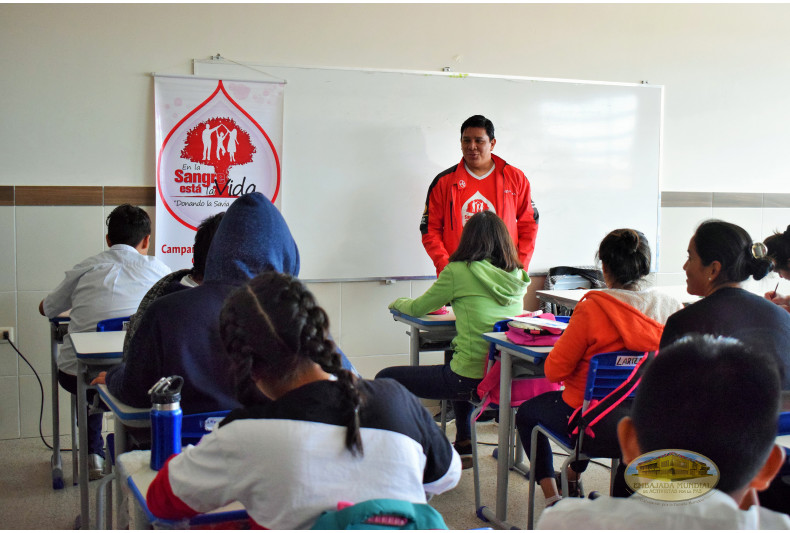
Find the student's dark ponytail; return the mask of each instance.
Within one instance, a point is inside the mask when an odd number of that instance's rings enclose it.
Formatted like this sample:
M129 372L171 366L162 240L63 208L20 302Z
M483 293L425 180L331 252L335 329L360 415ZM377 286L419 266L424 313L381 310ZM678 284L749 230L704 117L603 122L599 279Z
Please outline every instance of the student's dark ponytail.
M274 384L285 383L313 363L317 363L323 370L336 376L344 392L347 434L346 446L354 455L363 453L359 422L359 411L363 398L354 375L341 367L341 358L334 343L328 336L329 322L326 313L316 302L314 297L299 280L288 275L275 272L267 272L258 276L228 298L220 315L220 332L226 351L230 357L236 374L239 399L247 405L245 400L253 397L250 387L258 379Z

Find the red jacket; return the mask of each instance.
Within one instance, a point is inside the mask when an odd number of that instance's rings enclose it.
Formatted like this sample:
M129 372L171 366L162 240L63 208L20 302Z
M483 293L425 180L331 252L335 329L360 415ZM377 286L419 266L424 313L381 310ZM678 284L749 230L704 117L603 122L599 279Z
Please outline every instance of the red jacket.
M438 275L449 262L449 256L457 249L462 231L459 180L470 180L462 159L460 163L438 174L430 186L427 196L425 209L420 224L423 245L434 263ZM496 167L494 173L488 179L493 178L496 182L495 210L504 221L517 247L519 258L526 271L533 254L538 227L538 212L531 198L530 184L523 172L517 168L507 164L502 158L492 154Z

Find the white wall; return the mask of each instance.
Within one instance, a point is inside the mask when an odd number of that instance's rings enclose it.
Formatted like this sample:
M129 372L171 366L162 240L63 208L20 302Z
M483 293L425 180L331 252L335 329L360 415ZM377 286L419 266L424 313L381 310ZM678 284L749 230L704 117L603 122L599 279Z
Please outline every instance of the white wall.
M0 13L0 185L105 185L154 186L153 87L150 72L191 74L191 59L219 54L232 60L273 64L431 70L451 66L455 71L624 82L646 81L666 86L663 172L663 191L790 192L788 149L790 145L787 52L790 47L790 5L649 5L542 4L260 5L43 5L1 4ZM101 207L0 207L0 325L16 325L20 346L49 381L45 322L31 308L58 282L60 273L86 254L84 234L101 234ZM407 338L384 309L397 296L422 293L428 282L401 282L390 286L373 282L313 285L333 321L333 332L345 351L370 376L381 366L406 361ZM38 414L34 380L4 344L0 349L0 439L36 435ZM679 213L663 209L667 257L681 255L696 219L709 211ZM761 210L720 212L761 228L784 212ZM681 264L660 265L665 279L676 283ZM434 171L414 169L425 174L426 188ZM459 121L476 110L459 109ZM73 222L58 223L64 212ZM342 149L344 139L330 139Z

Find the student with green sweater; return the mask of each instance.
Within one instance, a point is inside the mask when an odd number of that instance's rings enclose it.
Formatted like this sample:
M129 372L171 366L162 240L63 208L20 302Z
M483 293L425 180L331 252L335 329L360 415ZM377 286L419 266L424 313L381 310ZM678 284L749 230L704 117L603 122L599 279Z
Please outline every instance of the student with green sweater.
M459 245L435 283L421 296L415 299L401 297L388 306L411 316L420 316L438 309L450 302L456 316L457 336L452 340L453 354L450 364L430 366L405 366L385 368L375 378L393 378L417 396L422 398L452 400L456 416L456 441L454 445L461 457L465 468L471 466L471 438L469 417L472 407L469 401L485 373L487 362L488 344L481 335L492 330L494 323L506 317L522 313L523 299L530 281L519 260L516 249L503 221L492 211L483 211L470 218L464 227Z

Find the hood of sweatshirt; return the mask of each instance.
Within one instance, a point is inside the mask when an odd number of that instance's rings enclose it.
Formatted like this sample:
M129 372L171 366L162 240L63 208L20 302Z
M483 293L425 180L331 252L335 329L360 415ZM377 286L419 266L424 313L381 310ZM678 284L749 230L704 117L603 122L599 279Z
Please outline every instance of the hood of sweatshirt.
M475 261L469 264L469 271L487 288L491 295L499 305L509 305L522 300L531 280L523 269L519 269L512 272L507 272L491 264L487 259L483 261Z
M647 351L657 349L665 325L655 319L648 316L638 309L605 291L590 291L583 298L599 308L601 318L605 316L624 341L625 349L636 351Z
M278 210L267 197L260 193L256 192L240 196L230 206L223 217L208 251L204 278L207 283L215 282L237 284L244 283L261 272L272 270L298 276L300 263L298 248L284 219Z

